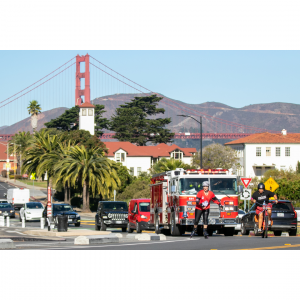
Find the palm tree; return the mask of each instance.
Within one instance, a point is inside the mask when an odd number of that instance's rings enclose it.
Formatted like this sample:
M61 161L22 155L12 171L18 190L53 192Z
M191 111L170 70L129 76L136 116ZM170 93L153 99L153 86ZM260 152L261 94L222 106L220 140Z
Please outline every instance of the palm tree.
M34 139L30 132L17 132L13 137L10 142L9 149L9 153L14 153L14 151L19 158L18 159L19 162L22 167L22 156L24 159L25 152L27 148L31 145Z
M29 104L28 108L27 106L28 111L31 116L31 124L34 132L36 130L37 126L38 118L38 114L41 113L41 108L37 101L36 100L32 100Z
M26 150L24 156L24 160L22 168L22 172L28 172L29 174L34 173L39 177L43 176L47 172L48 187L52 185L51 179L54 175L53 166L53 162L49 158L50 155L56 152L59 147L59 137L56 135L51 135L45 130L43 129L39 132L35 132L33 137L33 141L31 145Z
M80 146L76 145L76 146L71 147L64 159L56 163L53 170L56 172L56 182L62 179L65 184L68 180L73 187L78 183L82 185L83 189L83 211L90 211L89 202L90 188L94 197L96 192L104 196L112 197L113 191L119 187L121 183L116 171L117 171L118 167L116 163L106 158L102 149L96 148L86 148L82 145Z
M186 169L190 167L189 165L184 163L180 160L177 160L173 158L169 159L163 158L156 163L152 166L151 171L150 169L151 174L156 174L167 171L174 170L177 168L181 168Z

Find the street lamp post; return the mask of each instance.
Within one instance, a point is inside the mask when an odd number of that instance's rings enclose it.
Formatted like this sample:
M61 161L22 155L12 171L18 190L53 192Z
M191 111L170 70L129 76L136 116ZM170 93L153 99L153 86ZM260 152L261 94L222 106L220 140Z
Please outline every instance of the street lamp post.
M189 115L178 115L176 116L189 117L193 119L200 124L200 166L201 170L203 166L202 153L202 116L200 116L200 121L199 121L193 117Z

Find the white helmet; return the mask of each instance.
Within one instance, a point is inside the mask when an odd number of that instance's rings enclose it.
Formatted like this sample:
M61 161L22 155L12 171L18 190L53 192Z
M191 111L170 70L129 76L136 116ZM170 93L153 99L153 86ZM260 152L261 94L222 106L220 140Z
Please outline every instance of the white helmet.
M209 187L209 181L204 181L202 184L203 187Z

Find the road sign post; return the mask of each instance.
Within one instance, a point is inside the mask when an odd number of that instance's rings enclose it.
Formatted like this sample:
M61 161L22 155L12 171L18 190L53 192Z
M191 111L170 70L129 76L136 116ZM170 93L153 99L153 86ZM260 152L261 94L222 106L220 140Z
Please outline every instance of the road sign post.
M51 201L52 203L51 198L51 188L52 187L48 186L47 194L48 198L47 205L47 219L49 220L48 223L48 231L50 231L50 222L52 215L52 205Z
M244 200L244 210L246 210L247 206L247 200L248 202L248 207L249 209L251 197L252 191L251 189L244 189L242 195L241 199Z
M116 190L114 190L114 202L115 200L116 194Z

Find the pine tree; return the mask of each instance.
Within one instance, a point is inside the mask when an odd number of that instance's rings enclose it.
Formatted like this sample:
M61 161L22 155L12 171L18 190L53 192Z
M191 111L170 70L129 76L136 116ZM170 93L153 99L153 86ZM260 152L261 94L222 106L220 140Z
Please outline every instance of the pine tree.
M128 141L132 143L135 143L141 146L145 146L147 142L162 143L166 143L171 142L174 135L171 131L164 127L170 123L171 123L171 118L152 118L158 114L164 114L165 110L162 108L157 108L157 104L163 99L154 95L150 95L152 96L136 97L129 102L128 102L116 109L116 115L112 116L110 129L115 132L114 138L118 139L120 141Z

